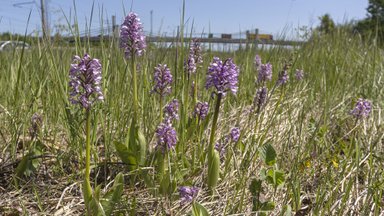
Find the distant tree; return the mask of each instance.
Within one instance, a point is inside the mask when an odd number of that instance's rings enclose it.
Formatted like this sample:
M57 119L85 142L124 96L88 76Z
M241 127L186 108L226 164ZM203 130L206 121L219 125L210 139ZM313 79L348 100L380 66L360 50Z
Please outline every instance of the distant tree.
M369 0L369 3L367 9L367 18L364 19L356 23L355 30L356 31L362 35L363 37L367 38L372 35L377 35L378 42L382 44L383 44L384 40L384 0Z
M369 0L369 4L367 8L368 16L371 20L377 20L383 22L384 20L384 0Z
M0 40L11 40L12 36L13 35L9 32L5 32L0 35Z
M335 24L333 20L332 19L329 14L324 14L323 16L319 17L320 21L321 22L319 27L318 28L319 32L322 34L328 34L333 32L335 28Z

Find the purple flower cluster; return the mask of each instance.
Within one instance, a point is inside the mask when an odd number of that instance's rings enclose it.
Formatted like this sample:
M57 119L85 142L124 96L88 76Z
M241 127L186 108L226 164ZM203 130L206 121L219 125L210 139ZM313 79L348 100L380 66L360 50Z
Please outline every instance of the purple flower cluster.
M356 118L360 119L366 117L370 114L372 107L371 102L367 100L360 98L359 98L356 104L354 109L351 111L351 115L352 115Z
M258 89L256 93L256 95L254 99L254 107L258 109L256 110L260 110L263 107L266 102L268 91L269 90L265 87L261 87L263 88Z
M200 190L196 187L182 186L183 187L179 187L179 193L181 200L181 204L184 204L192 202L197 196L199 191Z
M279 75L277 83L279 85L283 85L287 83L289 79L288 71L286 70L284 70L280 72Z
M176 146L177 142L177 134L175 129L172 125L172 121L175 119L179 119L178 113L179 107L179 103L177 99L174 99L166 105L164 109L164 111L165 117L163 121L157 128L155 132L156 132L157 141L156 145L156 149L159 149L163 151L172 149Z
M172 149L176 146L177 140L177 135L176 131L172 126L171 124L164 123L160 123L156 130L157 143L156 148L161 150L163 151Z
M304 71L302 70L296 69L295 76L297 80L302 80L304 77Z
M199 118L200 120L204 120L208 114L209 106L207 102L202 102L198 101L196 105L193 113L193 116Z
M224 138L216 142L215 147L214 145L215 151L216 149L219 153L220 155L220 159L221 158L223 159L226 152L226 147L228 143L229 139L229 136L225 136Z
M174 119L179 119L178 113L179 107L179 103L177 99L173 99L171 102L166 105L164 109L165 119L164 118L165 123L171 124Z
M190 57L191 55L194 59L196 64L201 64L203 63L202 54L202 49L200 44L198 40L197 39L193 39L195 40L192 40L190 47Z
M240 136L240 128L236 127L235 127L231 129L230 134L231 138L233 142L237 142L239 140Z
M193 56L189 55L187 61L185 65L185 69L188 73L189 74L195 73L197 68L196 66L195 59L194 60Z
M86 53L83 58L78 57L80 56L75 56L71 65L69 73L69 79L70 77L69 85L71 89L69 99L72 104L80 104L84 109L89 109L94 102L98 100L104 101L104 97L100 87L102 77L101 75L102 67L100 61L97 59L93 59Z
M134 55L140 56L144 53L146 46L145 36L143 30L142 24L140 21L140 19L136 13L130 12L126 17L122 25L121 24L120 35L120 47L124 49L125 54L126 58L130 58Z
M41 115L37 113L34 113L31 118L31 125L29 129L29 133L32 138L32 139L37 136L42 127L43 120Z
M258 82L261 83L266 81L270 81L272 78L272 65L269 63L265 64L260 64L260 67L258 71Z
M214 57L213 61L210 64L207 75L206 85L205 85L208 90L211 87L215 87L217 91L218 94L222 94L225 95L227 91L231 91L234 94L236 94L238 88L237 85L238 81L239 69L233 62L232 59L228 59L224 61L224 64L218 57Z
M191 41L189 54L185 65L185 69L189 74L194 73L196 72L197 66L197 65L202 63L203 62L201 54L201 48L200 43L196 40L192 40L194 41Z
M257 56L256 54L254 62L256 70L260 70L260 68L262 64L261 58L258 54Z
M155 66L154 75L154 79L155 85L152 91L157 93L162 97L168 94L170 94L171 91L172 75L169 68L168 68L166 64L163 65L159 64L156 68Z

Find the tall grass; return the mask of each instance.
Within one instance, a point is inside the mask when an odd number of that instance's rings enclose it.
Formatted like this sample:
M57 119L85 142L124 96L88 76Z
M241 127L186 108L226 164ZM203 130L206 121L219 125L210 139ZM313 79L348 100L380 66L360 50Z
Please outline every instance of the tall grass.
M249 112L257 89L255 83L257 75L253 63L256 52L254 48L224 53L205 49L203 66L198 69L198 101L210 101L210 115L197 126L192 115L195 100L189 99L190 83L183 69L189 47L160 48L150 44L143 58L136 58L137 65L139 109L142 129L148 145L147 157L144 165L134 166L122 162L115 149L115 142L128 143L130 126L133 115L132 73L116 40L101 40L99 46L92 46L77 39L75 44L64 46L36 41L31 50L0 53L0 163L1 177L0 212L13 212L19 207L24 208L24 212L50 214L66 207L78 214L84 211L74 203L81 202L80 189L82 163L85 153L85 142L82 112L70 105L68 99L68 72L72 57L87 52L93 57L100 59L103 66L103 89L106 100L95 108L91 124L98 127L90 133L92 142L96 144L92 150L92 183L108 188L109 183L118 172L123 171L126 181L123 200L114 212L135 215L173 214L177 215L190 213L190 205L180 205L175 186L194 185L201 188L196 200L204 206L211 215L252 214L252 193L248 188L253 179L262 179L264 170L274 170L283 173L285 182L277 187L262 180L261 202L270 201L275 207L268 210L258 209L259 212L269 212L273 215L287 213L322 215L342 215L347 214L378 215L383 213L383 131L382 110L384 98L383 81L383 58L381 49L345 32L335 32L334 34L315 37L302 46L289 49L278 47L256 50L263 60L273 64L273 80L267 86L272 89L279 72L287 61L291 62L289 83L276 89L265 109L258 116ZM221 171L217 187L212 196L204 179L207 174L206 153L208 146L214 103L211 92L204 88L206 70L214 55L224 59L231 56L240 68L239 89L236 96L228 94L222 102L216 135L216 141L227 135L232 127L239 126L241 130L241 141L229 144L220 165ZM175 82L171 95L165 98L163 105L175 98L181 101L180 121L175 124L179 138L176 149L168 157L167 166L171 176L166 198L158 193L162 183L157 181L154 162L155 131L159 121L160 107L157 96L151 93L154 67L161 63L175 66L171 68ZM358 97L366 98L372 101L373 109L371 114L366 120L356 121L349 113ZM34 113L39 113L43 120L41 132L36 140L29 136L30 119ZM261 148L269 144L277 154L276 163L272 165L264 164ZM27 179L24 172L18 176L16 170L24 155L35 152L28 160L33 161ZM305 70L305 80L299 81L294 79L294 72L297 68ZM13 199L15 190L24 199ZM11 176L17 179L17 186L11 180Z

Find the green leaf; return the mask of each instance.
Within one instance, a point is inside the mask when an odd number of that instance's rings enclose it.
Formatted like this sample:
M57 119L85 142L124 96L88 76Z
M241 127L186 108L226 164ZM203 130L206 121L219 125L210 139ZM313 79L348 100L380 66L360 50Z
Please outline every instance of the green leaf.
M26 171L28 167L28 164L29 158L31 154L29 152L28 154L24 156L18 165L15 172L16 176L16 177L21 178L24 174Z
M168 171L162 178L160 183L160 187L159 190L161 194L166 195L169 190L170 184L170 179Z
M137 144L139 145L138 148L140 153L138 155L137 161L138 161L140 165L144 166L147 156L146 158L147 143L144 135L141 130L139 130L137 136Z
M141 165L145 165L146 156L147 150L147 144L146 139L144 135L140 129L139 129L135 123L136 119L133 119L129 130L129 135L126 140L126 145L130 152L134 155L136 159L136 163Z
M269 183L274 184L272 185L276 188L283 185L285 178L284 173L278 170L269 170L267 174L267 178L266 178Z
M38 157L41 156L41 151L37 148L36 147L32 149L22 158L17 167L15 173L18 178L20 178L24 176L22 175L29 176L34 172L36 171L40 164L41 160L40 158L30 159L36 156Z
M209 214L205 207L199 203L198 202L194 202L192 208L192 215L195 216L209 216Z
M164 154L160 151L156 151L155 154L157 165L156 169L157 173L157 174L161 180L165 174L165 159Z
M174 180L170 181L170 187L168 189L168 194L170 195L174 193L176 189L177 184L175 180L173 179Z
M219 154L215 151L214 150L213 154L209 154L208 157L209 157L208 160L209 164L208 165L208 185L209 189L214 189L216 186L218 181L220 170L220 159Z
M130 169L135 169L137 168L137 164L136 155L127 148L123 143L115 141L114 143L115 147L116 150L120 158L125 164L129 165Z
M324 125L320 126L320 127L318 131L318 135L317 133L318 137L323 137L327 134L328 130L328 126L327 125Z
M41 160L40 158L31 159L32 157L41 155L41 152L38 148L34 147L36 148L30 150L29 153L24 156L21 160L16 168L15 172L14 181L16 185L17 188L18 186L18 180L22 178L24 176L29 176L34 172L36 171L40 164Z
M254 196L252 199L252 205L253 203L252 210L253 211L259 211L262 204L260 200L259 200L257 196Z
M31 174L37 170L41 162L41 158L34 158L36 159L31 159L29 160L27 169L25 175L30 176L30 174ZM38 146L35 146L30 152L30 158L36 156L38 157L42 155L42 152Z
M137 148L136 147L136 134L137 136L136 130L135 119L133 119L131 123L131 125L129 129L129 135L127 145L129 149Z
M265 211L271 211L275 209L275 203L273 202L267 201L269 202L264 202L262 205L260 210Z
M90 215L105 216L106 216L105 212L101 203L100 202L100 185L95 188L92 198L92 202L91 200L89 211Z
M162 195L171 195L176 189L176 182L175 180L170 178L170 173L168 172L166 172L164 176L162 178L160 183L160 187L159 190Z
M273 166L276 162L276 157L277 155L275 150L271 144L270 143L266 143L268 144L263 145L259 150L260 155L266 165Z
M285 216L292 216L292 209L290 205L285 205L283 209L284 215Z
M262 181L259 179L253 179L250 184L249 189L251 193L253 196L257 196L257 194L261 193L262 189Z
M263 167L260 171L260 174L259 175L261 180L265 180L267 177L267 170L264 168Z
M84 201L87 211L90 211L90 206L92 199L92 189L90 183L88 179L85 179L82 186L82 189Z
M274 172L274 178L275 186L278 187L284 184L285 178L284 173L282 171L276 170Z
M101 203L105 212L105 215L112 215L114 209L117 203L120 202L121 196L123 192L124 181L122 173L119 173L115 178L113 186L103 198L102 197Z
M148 189L153 192L153 188L155 187L155 183L154 180L147 170L141 170L140 175L141 173L141 177L144 181L147 189L148 187Z

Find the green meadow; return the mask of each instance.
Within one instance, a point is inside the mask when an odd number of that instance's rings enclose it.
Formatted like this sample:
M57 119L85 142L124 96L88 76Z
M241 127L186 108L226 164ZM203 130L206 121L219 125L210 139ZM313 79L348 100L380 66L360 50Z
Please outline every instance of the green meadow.
M75 42L66 44L32 39L30 49L0 52L0 215L276 215L381 215L384 211L384 144L383 112L384 102L384 59L382 49L372 43L367 43L357 35L351 35L341 29L329 34L315 36L300 46L294 47L243 45L241 49L224 52L209 49L209 44L202 44L202 63L197 65L196 74L187 74L185 65L190 49L190 40L163 46L149 42L142 56L126 59L117 39L102 38L97 44L76 37ZM74 54L82 58L85 53L99 60L102 66L101 90L105 100L93 104L88 110L70 102L69 72ZM214 57L218 57L223 61L231 57L238 68L237 94L226 92L218 105L218 94L215 88L206 88L207 72ZM164 107L175 98L179 101L178 118L171 123L178 137L174 148L159 149L158 127L164 118ZM261 85L258 81L258 71L254 64L256 53L264 64L268 62L273 66L272 79L262 84L269 90L264 106L258 109L254 99ZM162 97L154 91L154 67L166 63L172 75L171 92ZM360 118L350 114L360 97L370 101L373 107L368 115ZM199 189L190 202L183 202L179 191L181 186L193 186ZM197 101L209 103L207 118L199 119L194 112ZM90 161L90 191L84 192L84 176L88 152ZM278 86L279 73L284 70L290 75L287 83ZM236 127L240 129L240 138L236 141L230 138L230 131ZM304 77L301 81L295 78L296 69L304 70ZM223 143L223 148L211 150L215 143ZM219 155L218 161L210 158ZM91 148L87 152L87 142Z

